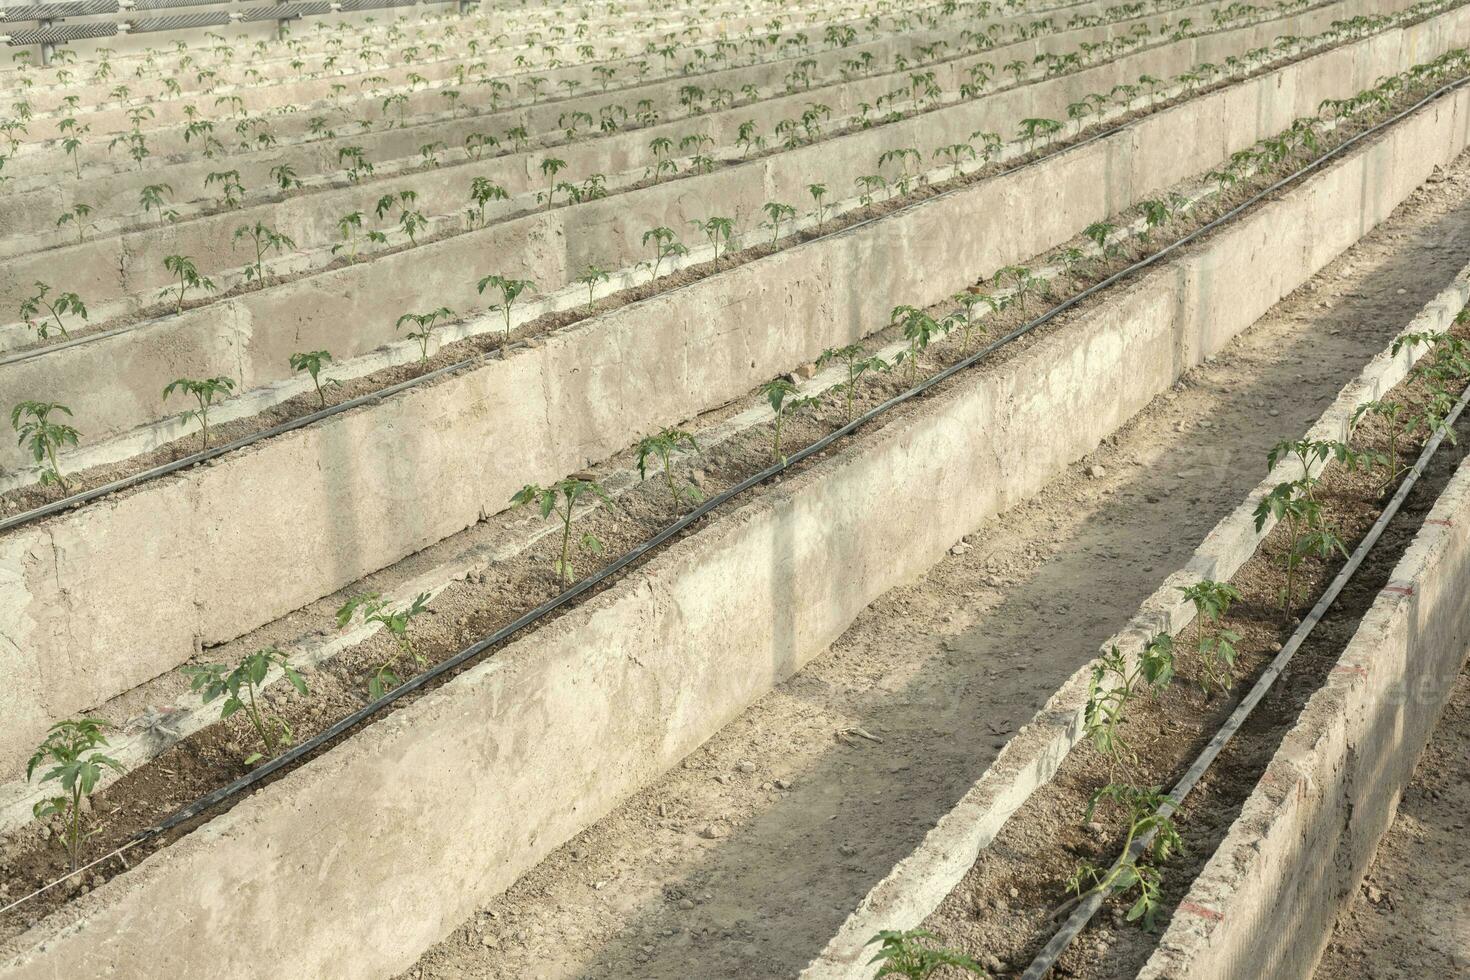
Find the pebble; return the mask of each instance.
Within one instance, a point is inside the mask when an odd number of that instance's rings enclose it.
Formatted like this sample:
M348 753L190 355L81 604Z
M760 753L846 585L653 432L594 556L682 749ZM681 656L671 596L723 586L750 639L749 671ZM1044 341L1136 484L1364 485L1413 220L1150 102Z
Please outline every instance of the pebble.
M1099 464L1094 464L1086 468L1085 472L1088 477L1096 479L1102 477L1106 474L1105 468Z
M691 899L686 898L680 900L677 907L681 910L686 911L692 910L696 907L695 902Z
M993 954L987 954L980 960L985 969L994 974L1004 972L1007 968L1006 964Z
M779 778L772 781L776 789L781 790L789 790L791 787L791 782L787 780Z
M491 949L497 948L499 944L499 940L492 935L486 934L481 939L481 945L486 948Z
M719 839L728 835L728 830L722 826L715 824L707 824L698 831L699 836L706 839Z
M747 774L755 772L757 768L756 764L752 761L748 760L740 760L736 766L736 770L741 773Z
M1381 903L1385 897L1382 891L1374 885L1367 885L1365 888L1365 893L1370 903L1376 905Z
M950 550L950 553L957 556L966 554L972 550L972 546L962 541L953 546Z

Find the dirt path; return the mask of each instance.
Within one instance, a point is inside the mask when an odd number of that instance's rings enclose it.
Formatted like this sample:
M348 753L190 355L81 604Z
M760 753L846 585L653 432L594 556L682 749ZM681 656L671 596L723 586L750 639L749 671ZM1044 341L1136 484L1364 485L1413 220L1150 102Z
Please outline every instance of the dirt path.
M1260 479L1267 448L1281 436L1301 432L1372 355L1470 258L1470 165L1463 158L1448 179L1423 188L1387 223L1278 307L1216 359L1159 398L1114 438L1027 503L979 529L921 579L875 601L830 650L731 723L681 765L562 848L428 952L406 976L415 978L588 977L777 977L794 975L833 933L850 909L977 779L1003 743L1193 549L1202 535Z
M1337 980L1349 977L1377 980L1470 977L1470 668L1462 670L1454 692L1400 802L1397 816L1382 841L1351 907L1342 916L1315 975L1316 980Z

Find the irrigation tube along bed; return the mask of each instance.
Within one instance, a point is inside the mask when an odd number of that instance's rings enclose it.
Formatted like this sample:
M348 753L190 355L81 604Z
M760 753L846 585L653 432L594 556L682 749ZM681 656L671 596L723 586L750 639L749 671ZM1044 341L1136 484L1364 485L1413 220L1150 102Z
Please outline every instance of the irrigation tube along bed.
M477 354L420 375L233 440L62 498L0 520L0 534L218 458L261 441L281 436L328 418L373 403L492 359L496 351ZM1367 136L1393 124L1428 103L1469 82L1468 78L1447 84L1404 111L1350 139L1302 169L1287 176L1208 225L1080 293L1003 338L953 366L951 370L967 367L985 354L1071 307L1079 300L1147 267L1150 263L1257 202L1259 198L1300 177ZM1124 130L1129 123L1121 123L992 174L990 179L1021 172L1060 155L1111 137ZM793 248L838 236L968 189L969 185L963 185L891 211L818 234L795 244ZM702 280L681 284L629 305L637 305L695 286ZM947 379L950 370L929 381ZM34 357L55 348L33 351ZM907 396L899 395L895 403Z
M1470 84L1469 75L1440 87L1404 110L1354 136L1254 194L1220 216L1062 302L932 376L876 406L813 443L709 499L650 538L617 557L611 563L484 638L408 680L396 688L236 780L206 794L134 836L110 852L0 908L1 914L128 850L181 825L311 755L403 697L421 689L591 591L718 508L825 450L880 416L917 397L1099 293L1143 271L1218 228L1281 189L1308 176L1359 143L1382 132L1436 100ZM0 523L0 533L100 497L211 459L264 438L289 431L459 369L490 355L483 354L258 433L16 516ZM1120 131L1121 125L1055 151L1061 153ZM1403 486L1411 487L1428 455L1415 466ZM874 217L829 233L833 235L880 219ZM1047 154L1013 169L1031 166L1055 154ZM1294 650L1299 641L1294 638L1282 651ZM1453 417L1457 418L1466 400L1463 395ZM1376 524L1368 540L1375 540L1381 529ZM1042 975L1027 970L1026 980ZM930 200L960 191L958 187ZM1321 613L1314 609L1308 623ZM1398 494L1391 505L1397 511Z
M1295 654L1327 612L1375 545L1440 446L1449 427L1455 423L1470 400L1470 385L1468 385L1446 418L1445 426L1434 434L1380 515L1319 599L1253 686L1169 793L1155 813L1166 818L1175 812L1284 671ZM1022 980L1042 980L1059 957L1088 924L1111 893L1093 889L1077 906L1060 929L1045 946L1022 975ZM1141 857L1157 833L1152 829L1134 840L1127 853L1122 855L1114 865Z

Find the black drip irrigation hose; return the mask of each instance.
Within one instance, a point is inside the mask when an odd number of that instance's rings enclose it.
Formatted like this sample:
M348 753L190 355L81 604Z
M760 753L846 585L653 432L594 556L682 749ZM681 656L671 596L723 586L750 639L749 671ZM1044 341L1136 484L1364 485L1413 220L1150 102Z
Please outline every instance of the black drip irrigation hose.
M1449 428L1458 419L1470 398L1470 386L1467 386L1441 428L1436 431L1378 518L1311 610L1250 690L1175 785L1155 813L1166 818L1176 811L1284 671L1292 658L1330 608L1377 542L1440 446ZM1060 929L1043 948L1023 974L1021 980L1042 980L1060 956L1088 924L1112 891L1094 889L1084 897ZM1150 830L1135 840L1114 866L1138 860L1150 846L1157 832Z
M139 831L120 846L78 870L53 881L0 910L5 912L82 872L152 838L172 830L312 754L406 696L420 690L597 587L718 508L825 450L875 419L917 397L1099 293L1147 269L1223 225L1272 194L1318 170L1360 142L1377 135L1432 102L1470 83L1469 75L1440 87L1408 108L1358 134L1246 199L1234 208L1157 251L1094 284L931 377L880 404L813 443L713 497L595 573L491 634L434 666L236 780L193 801L156 824ZM337 406L287 424L294 428L345 407ZM449 365L434 373L449 372L463 365ZM859 225L881 220L871 217ZM1116 129L1090 139L1104 138ZM188 460L170 466L188 465Z
M470 368L495 356L493 351L469 357L418 376L237 439L51 502L7 518L0 518L0 534L44 519L67 510L83 506L96 500L210 461L262 441L284 435L317 422L367 405L453 373ZM973 188L973 184L967 183L887 212L799 241L783 252L789 252L866 226ZM1112 137L1128 128L1132 123L1121 123L999 171L986 179L993 179L1018 173L1059 156ZM654 301L701 284L701 279L677 285L626 306L633 307Z

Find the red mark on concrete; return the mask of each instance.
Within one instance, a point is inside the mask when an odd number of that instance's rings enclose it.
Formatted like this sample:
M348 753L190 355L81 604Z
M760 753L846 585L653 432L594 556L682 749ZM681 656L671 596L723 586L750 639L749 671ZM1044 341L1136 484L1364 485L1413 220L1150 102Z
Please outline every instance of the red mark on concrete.
M1405 596L1410 596L1414 594L1414 587L1411 585L1391 585L1384 586L1381 592Z
M1351 665L1339 665L1331 669L1331 673L1351 673L1366 677L1369 672L1367 668L1363 666Z
M1182 911L1191 913L1203 918L1213 921L1219 921L1223 920L1223 914L1217 911L1196 903L1189 901L1185 901L1180 904L1178 908Z
M1446 527L1453 527L1454 525L1453 520L1446 518L1431 518L1426 520L1422 523L1438 525Z

